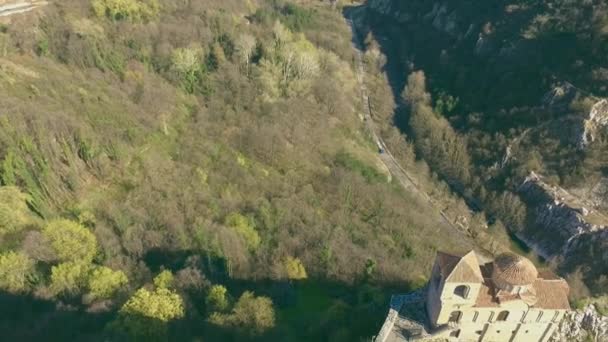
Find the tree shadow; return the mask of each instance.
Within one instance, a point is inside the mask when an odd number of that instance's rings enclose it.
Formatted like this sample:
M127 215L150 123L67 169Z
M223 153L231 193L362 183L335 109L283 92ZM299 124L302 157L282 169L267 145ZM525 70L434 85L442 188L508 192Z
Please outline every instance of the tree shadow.
M391 15L381 14L365 5L346 7L343 11L345 18L356 18L358 32L355 39L359 47L367 35L371 34L387 61L383 70L386 74L397 106L394 117L394 124L404 133L408 133L409 113L400 99L409 73L416 70L423 70L427 77L428 90L435 95L444 92L460 99L459 103L450 120L455 129L468 130L466 119L469 113L480 113L483 121L478 127L490 131L504 131L510 128L534 124L537 112L524 116L516 111L517 118L501 110L506 109L538 106L543 96L557 79L566 80L574 74L566 67L573 64L578 57L568 46L577 46L573 35L564 34L525 39L521 37L521 27L526 27L542 10L537 6L530 6L511 13L505 19L504 8L509 4L505 1L489 2L471 1L448 6L447 14L456 16L457 33L448 33L437 27L445 18L433 20L431 5L393 1L390 10L399 15L409 15L407 19L399 20ZM498 23L499 27L494 32L491 23ZM486 30L492 34L481 35ZM561 51L557 56L554 51Z
M207 321L209 313L205 305L205 292L202 288L190 289L178 286L177 290L185 301L186 315L181 319L165 322L152 318L137 315L121 316L118 311L122 303L118 301L98 308L95 304L86 305L74 298L67 304L59 300L48 300L37 298L30 294L17 295L0 292L0 336L7 341L188 341L198 339L216 341L312 341L334 341L358 339L375 335L385 318L391 294L409 292L408 284L376 284L363 277L353 284L321 279L309 279L301 281L262 279L251 280L235 279L230 277L225 266L226 262L219 257L209 258L191 251L168 251L157 249L148 252L144 258L148 266L156 273L162 269L169 269L176 272L187 267L197 269L206 276L215 271L213 282L227 287L234 303L246 291L252 291L257 296L268 296L273 302L276 318L276 327L261 335L252 335L244 329L214 325ZM143 333L133 334L134 329ZM195 265L192 260L199 261Z

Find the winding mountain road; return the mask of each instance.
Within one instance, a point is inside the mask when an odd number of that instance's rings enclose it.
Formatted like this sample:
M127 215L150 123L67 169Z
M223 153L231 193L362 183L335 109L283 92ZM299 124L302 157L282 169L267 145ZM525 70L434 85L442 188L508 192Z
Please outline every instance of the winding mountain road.
M445 214L441 209L436 206L430 196L419 187L414 179L407 172L394 157L379 134L379 130L372 119L372 111L367 88L365 84L365 70L362 55L363 45L357 33L357 26L351 18L345 18L351 29L353 38L352 41L355 54L356 72L360 90L361 101L365 124L368 131L377 145L382 148L383 152L378 155L386 167L390 172L392 177L397 180L404 189L418 197L431 208L431 211L437 213L436 221L438 225L454 230L459 233L454 235L464 244L473 248L474 244L464 231L454 224Z

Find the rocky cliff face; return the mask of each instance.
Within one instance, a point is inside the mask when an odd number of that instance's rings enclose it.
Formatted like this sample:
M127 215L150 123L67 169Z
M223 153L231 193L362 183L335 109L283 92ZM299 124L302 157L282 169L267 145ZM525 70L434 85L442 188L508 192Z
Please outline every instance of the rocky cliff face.
M595 140L599 131L608 125L608 100L602 99L593 105L590 111L583 118L581 126L581 133L578 138L577 145L582 150Z
M524 1L504 0L490 1L480 0L460 1L432 0L367 0L366 23L386 55L389 79L396 99L403 89L406 74L414 70L423 70L434 101L446 94L459 100L455 109L448 113L442 113L459 133L467 134L470 154L475 166L474 177L478 177L488 191L512 191L519 186L519 193L527 206L526 227L521 238L541 254L550 258L558 256L559 265L565 274L582 267L586 284L600 292L605 292L599 278L608 272L608 218L600 212L608 212L608 180L604 180L608 162L604 157L607 146L601 136L608 132L608 99L608 73L604 56L608 50L608 35L599 35L593 20L603 24L608 21L594 15L605 14L608 19L608 8L595 1L541 0ZM530 177L520 184L522 173L534 170L556 177L569 186L569 191L551 186L539 176ZM407 129L407 112L403 121Z
M608 341L608 317L600 315L593 304L588 304L584 309L570 312L566 316L552 337L551 341L574 341L578 342L589 341L605 342Z
M584 236L608 241L608 217L593 208L591 203L587 203L559 187L550 185L543 181L542 177L532 172L525 180L519 188L519 192L529 205L535 211L534 215L537 227L542 232L535 237L536 244L543 249L543 254L553 255L566 254L581 247L580 238Z

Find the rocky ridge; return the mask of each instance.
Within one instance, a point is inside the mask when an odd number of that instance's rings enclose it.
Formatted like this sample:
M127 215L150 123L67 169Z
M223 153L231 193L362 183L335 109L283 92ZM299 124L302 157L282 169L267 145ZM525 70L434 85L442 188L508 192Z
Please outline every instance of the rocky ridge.
M567 255L571 249L578 248L579 238L584 235L592 235L596 239L608 239L608 218L602 213L594 209L591 203L587 203L560 187L547 184L541 177L532 171L519 188L519 192L522 196L535 211L535 222L542 230L550 230L551 234L542 234L546 237L539 245L544 255Z
M598 312L593 304L589 304L585 308L568 313L552 337L550 341L577 341L575 342L590 341L604 342L608 341L608 317L602 315Z

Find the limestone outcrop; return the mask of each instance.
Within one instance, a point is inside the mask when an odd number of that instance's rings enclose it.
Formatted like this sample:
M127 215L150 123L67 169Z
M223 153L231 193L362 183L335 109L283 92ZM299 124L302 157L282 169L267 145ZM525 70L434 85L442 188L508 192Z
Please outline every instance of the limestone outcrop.
M608 341L608 317L600 315L593 304L590 304L581 310L572 311L566 314L566 316L552 337L551 341L577 341L575 342L590 341L604 342Z
M584 149L595 140L597 135L600 130L608 125L608 100L602 99L594 104L591 109L583 119L581 126L580 133L577 139L577 145L579 149Z
M587 203L559 187L550 185L543 181L542 177L532 171L519 188L519 192L526 201L530 207L534 208L535 223L540 231L534 239L539 247L543 249L543 254L553 255L560 254L567 255L570 250L578 248L579 238L584 235L590 235L597 239L608 239L608 217L593 208L591 203Z

